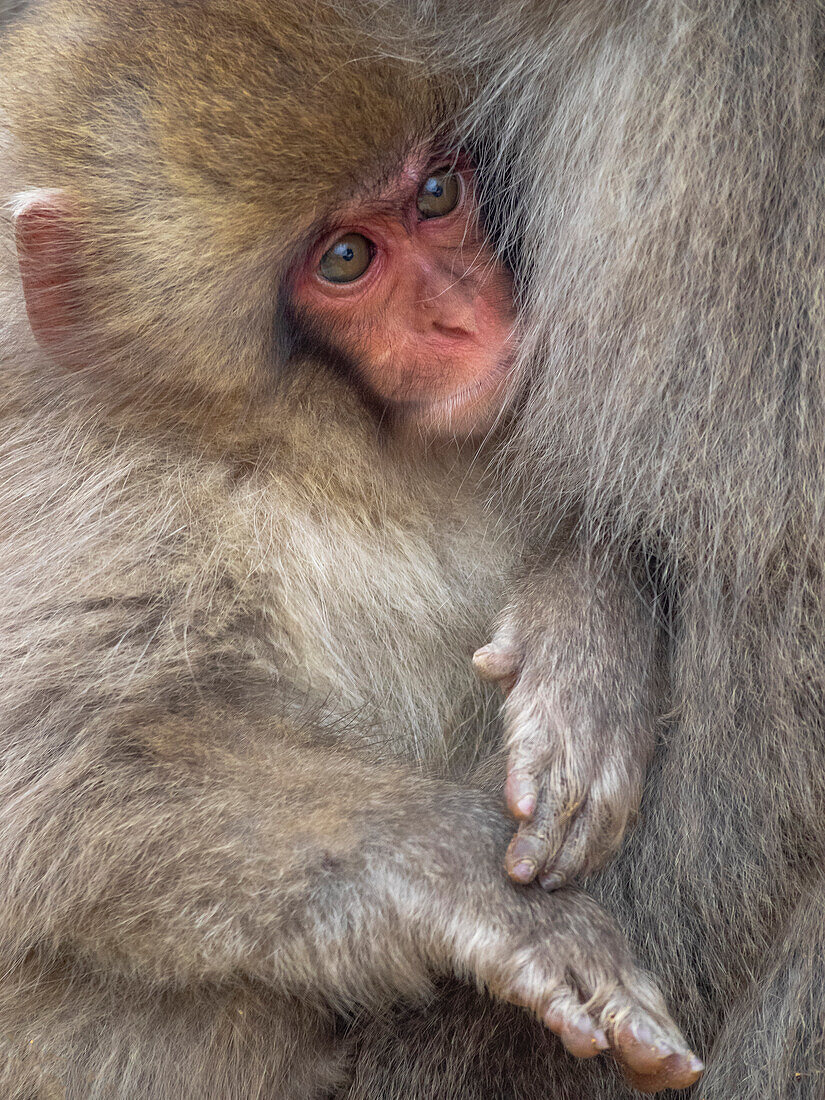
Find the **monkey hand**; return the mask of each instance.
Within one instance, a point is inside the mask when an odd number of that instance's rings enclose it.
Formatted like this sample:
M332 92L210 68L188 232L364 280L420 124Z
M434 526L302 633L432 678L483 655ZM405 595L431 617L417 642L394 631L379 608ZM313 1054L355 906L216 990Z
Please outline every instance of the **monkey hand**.
M651 618L620 584L571 603L569 577L562 593L551 577L543 593L533 577L505 614L491 643L475 653L474 665L481 678L498 683L505 693L504 724L509 753L505 791L508 808L521 824L506 853L506 869L514 881L525 884L537 878L544 889L555 889L602 866L619 847L627 827L636 815L656 737L651 712L655 635Z
M522 922L510 938L500 926L493 940L482 934L474 936L471 970L501 999L530 1009L576 1057L588 1058L610 1051L633 1087L646 1092L689 1087L701 1075L703 1064L689 1049L652 981L634 964L625 941L611 917L589 897L574 888L556 893L551 900L532 888L515 896L521 901L509 906L509 918ZM529 914L520 911L523 904Z

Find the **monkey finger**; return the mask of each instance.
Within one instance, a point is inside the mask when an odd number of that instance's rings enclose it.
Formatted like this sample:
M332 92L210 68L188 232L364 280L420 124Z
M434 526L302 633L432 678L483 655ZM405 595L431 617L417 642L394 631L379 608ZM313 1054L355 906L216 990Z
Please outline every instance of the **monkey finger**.
M623 1075L632 1088L642 1093L651 1094L668 1089L684 1089L695 1083L703 1072L703 1064L691 1054L693 1061L686 1063L683 1056L675 1055L666 1060L662 1068L656 1073L649 1075L639 1075L618 1060Z
M550 856L538 874L539 883L544 890L551 891L558 889L587 871L594 869L598 864L598 860L594 856L594 844L591 819L585 811L573 821L568 829L561 845Z
M520 668L520 660L516 651L505 643L494 641L474 652L472 660L474 670L477 676L483 681L497 684L505 694L509 694L516 682Z
M610 1037L614 1056L630 1082L639 1082L645 1086L642 1091L654 1092L664 1088L684 1088L696 1081L703 1071L703 1064L688 1047L671 1021L658 1020L655 1015L637 1003L628 1008L627 1003L622 1004L620 996L616 996L601 1017L606 1019L606 1029Z
M510 878L515 882L521 885L525 885L533 881L543 863L545 854L545 845L541 838L530 832L519 830L510 842L505 857L505 867Z
M505 858L505 866L509 875L513 881L523 884L531 882L556 854L563 843L569 824L569 818L563 814L556 814L551 817L543 814L531 821L523 823L509 845Z
M517 770L511 766L508 771L505 787L505 796L508 809L517 820L524 821L529 820L534 814L538 799L538 781L534 774L525 770Z
M604 1030L591 1019L584 1007L578 994L569 988L558 991L553 997L542 1018L545 1025L560 1038L567 1050L577 1058L590 1058L608 1049L610 1045Z
M537 735L531 724L523 726L509 713L508 719L510 751L507 764L507 777L505 785L505 796L509 810L517 820L524 821L533 818L540 799L540 787L547 788L547 775L553 771L553 755L549 751L543 737ZM548 811L545 807L545 817Z

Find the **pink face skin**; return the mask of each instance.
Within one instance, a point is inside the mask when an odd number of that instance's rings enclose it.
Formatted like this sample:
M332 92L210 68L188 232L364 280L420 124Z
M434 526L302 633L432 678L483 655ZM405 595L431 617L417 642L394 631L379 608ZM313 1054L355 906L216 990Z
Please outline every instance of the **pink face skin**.
M299 315L330 337L332 344L346 350L364 386L404 421L430 434L466 437L487 432L502 408L515 345L511 275L489 246L479 223L472 167L466 162L428 153L410 159L396 178L378 193L345 206L333 226L311 249L295 276L292 301ZM342 237L356 233L367 240L370 257L363 272L347 282L331 282L322 269L322 260ZM433 175L443 169L455 176L459 194L453 208L425 216L419 207L430 200ZM455 189L448 179L444 181L449 196ZM441 199L439 211L451 203Z

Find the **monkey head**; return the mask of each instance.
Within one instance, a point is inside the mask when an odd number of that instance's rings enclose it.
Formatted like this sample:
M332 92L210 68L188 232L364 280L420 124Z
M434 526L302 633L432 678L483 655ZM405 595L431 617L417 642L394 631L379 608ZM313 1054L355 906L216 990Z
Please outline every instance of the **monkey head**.
M193 410L245 408L289 369L296 349L331 353L364 396L394 421L452 434L486 430L501 406L512 353L513 308L509 275L486 243L479 221L472 168L445 140L459 93L447 77L428 78L414 61L383 60L388 50L366 35L356 13L320 3L310 19L294 0L180 3L157 19L158 0L113 13L110 5L55 0L62 19L22 22L7 48L37 55L37 78L3 87L15 165L15 230L29 321L38 342L58 367L95 375L95 386L117 390L119 403L136 409L172 390L180 417ZM75 34L52 33L69 22Z

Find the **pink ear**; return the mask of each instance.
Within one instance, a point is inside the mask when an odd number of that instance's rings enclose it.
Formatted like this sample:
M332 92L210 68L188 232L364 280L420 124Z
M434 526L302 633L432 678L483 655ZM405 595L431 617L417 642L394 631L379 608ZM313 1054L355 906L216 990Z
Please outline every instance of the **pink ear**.
M78 343L76 308L77 248L69 217L70 202L62 191L42 189L30 191L20 196L14 216L18 257L28 317L37 342L62 365L71 368L78 366L76 351Z

